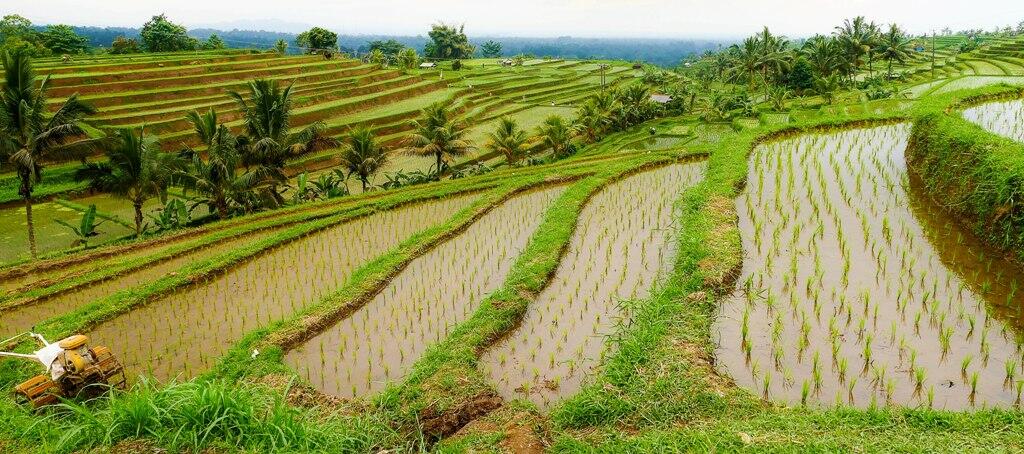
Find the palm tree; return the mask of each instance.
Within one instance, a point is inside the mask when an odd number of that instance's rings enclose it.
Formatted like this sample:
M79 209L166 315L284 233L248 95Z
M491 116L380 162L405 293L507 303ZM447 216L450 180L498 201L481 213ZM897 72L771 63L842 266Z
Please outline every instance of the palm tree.
M859 16L851 20L847 19L842 26L836 27L836 36L842 44L846 55L849 71L848 75L852 78L861 67L865 56L869 57L869 69L873 54L872 50L877 39L877 26L873 23L868 24L863 16Z
M759 41L754 37L747 37L741 45L732 45L729 52L733 55L733 65L728 72L729 80L736 82L745 79L751 92L754 88L755 76L761 68L761 51Z
M414 155L434 157L436 161L436 170L438 177L446 167L449 160L466 155L475 147L465 138L466 132L465 126L460 122L451 118L451 114L442 103L435 103L423 109L422 114L423 118L410 123L414 132L406 140L406 152Z
M284 171L287 159L304 154L338 146L338 141L323 134L325 127L322 122L316 122L307 126L298 132L292 133L290 121L291 109L291 84L282 90L275 81L258 79L247 84L248 98L237 92L229 92L243 114L246 134L237 138L237 145L241 153L241 163L258 174L253 177L259 180L273 182L266 191L267 198L277 204L283 203L283 199L277 190L277 186L286 182L287 178Z
M107 162L88 164L75 172L75 180L80 181L89 181L92 188L113 193L117 197L125 198L131 202L134 208L136 237L141 237L143 217L142 209L145 202L155 197L159 197L161 201L166 201L166 190L175 174L181 167L182 161L176 154L162 152L155 137L146 137L142 128L138 128L138 135L132 128L123 128L116 132L117 141L105 150Z
M567 156L571 148L572 130L563 117L556 115L551 115L545 119L543 123L538 128L538 133L544 146L549 147L552 151L552 155L556 158L561 158Z
M188 168L179 172L177 178L185 191L194 190L203 197L192 202L208 205L210 212L216 212L220 219L227 219L232 206L248 206L254 198L253 191L265 182L258 179L258 173L250 172L239 174L240 158L237 149L237 141L226 126L218 124L216 114L212 109L205 114L190 112L187 117L193 125L197 135L205 146L207 159L203 160L200 153L187 147L182 154L191 158Z
M651 92L646 86L640 83L635 83L626 87L619 93L618 100L620 114L617 118L623 127L629 127L644 122L656 116L659 106L651 100Z
M490 142L489 147L492 151L500 153L505 156L506 162L510 165L515 165L526 155L527 151L526 144L528 140L527 133L521 128L515 120L509 117L502 117L495 131L489 134Z
M773 35L766 26L758 36L757 39L760 46L760 54L758 60L758 65L761 69L763 81L767 90L770 77L776 79L788 68L790 64L789 41L783 37Z
M880 41L879 52L882 58L887 61L888 65L887 72L887 78L892 79L893 65L894 62L901 64L905 63L910 55L907 45L908 41L905 33L901 30L897 24L891 24L889 30L885 33Z
M817 76L822 77L826 77L832 74L836 71L841 59L840 50L837 41L831 38L818 35L808 40L804 45L801 51L814 69Z
M376 138L371 130L365 127L361 127L349 132L345 140L345 146L341 155L342 164L352 175L356 175L361 182L363 192L367 191L370 178L386 165L390 157L390 150L378 144Z
M83 118L94 113L94 109L78 99L77 93L72 95L51 115L47 115L46 93L49 77L38 82L29 55L22 51L6 52L2 55L5 81L0 97L0 155L9 160L20 180L19 194L24 201L31 258L37 258L37 250L32 213L32 195L35 184L41 180L43 164L46 160L82 158L102 140L86 138L81 123Z

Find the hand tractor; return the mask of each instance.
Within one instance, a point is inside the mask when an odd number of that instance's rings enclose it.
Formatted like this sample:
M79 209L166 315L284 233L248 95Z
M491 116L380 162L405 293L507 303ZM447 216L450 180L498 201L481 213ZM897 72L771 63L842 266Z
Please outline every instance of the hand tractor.
M50 343L41 335L29 332L21 334L1 342L0 346L13 345L25 336L33 339L42 347L30 354L0 351L0 358L11 358L22 359L40 363L46 371L16 386L15 393L19 400L33 408L38 408L58 402L60 398L95 397L110 388L125 389L126 382L123 365L112 355L108 347L98 346L90 347L88 337L81 335L74 335L55 343Z

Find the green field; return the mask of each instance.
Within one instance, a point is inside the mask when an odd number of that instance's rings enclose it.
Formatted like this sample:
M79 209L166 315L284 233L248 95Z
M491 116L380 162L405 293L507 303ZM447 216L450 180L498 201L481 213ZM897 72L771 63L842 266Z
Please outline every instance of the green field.
M935 37L935 48L917 52L909 37L893 78L881 76L882 62L831 75L836 88L786 89L782 75L709 76L710 55L674 70L635 69L633 62L524 57L521 65L503 66L500 59L467 59L435 68L404 70L347 58L232 51L36 59L38 73L52 75L51 107L77 92L96 106L86 137L140 124L160 140L159 157L195 146L197 161L216 154L216 141L202 142L185 115L213 108L225 130L243 136L248 118L228 94L256 78L293 85L290 132L320 123L326 136L342 139L365 126L392 157L367 178L368 190L353 176L329 196L302 198L302 186L334 176L349 148L337 144L287 157L280 181L244 194L281 194L283 202L249 208L242 199L223 220L198 203L188 223L156 230L163 205L154 196L142 206L152 228L136 239L131 202L74 180L80 161L46 161L32 204L40 258L29 258L25 207L9 167L0 177L0 338L31 330L52 341L80 333L109 348L126 367L127 388L33 412L12 393L0 394L0 452L905 452L1015 452L1024 448L1024 188L1024 37L985 33L972 50L958 51L966 36ZM432 131L456 131L464 147L448 144L450 167L431 175L435 157L407 151L438 104L450 118ZM9 389L42 372L35 362L0 358L0 388ZM505 158L491 138L506 118L522 129L522 159ZM103 222L87 246L72 246L74 234L55 220L76 223L92 204ZM191 206L198 192L173 179L168 198ZM33 346L23 339L0 343L0 350L31 353ZM563 120L566 150L554 139L557 119ZM679 98L661 106L651 96L664 92ZM795 43L780 52L797 59ZM231 166L240 173L262 163Z

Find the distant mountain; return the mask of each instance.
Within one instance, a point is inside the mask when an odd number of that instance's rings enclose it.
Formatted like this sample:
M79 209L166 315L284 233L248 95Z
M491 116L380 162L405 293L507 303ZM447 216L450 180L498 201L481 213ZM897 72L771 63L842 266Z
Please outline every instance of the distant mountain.
M312 28L315 25L296 22L290 22L276 19L260 20L243 20L241 19L221 22L198 24L188 24L190 29L236 30L263 31L267 31L297 34Z
M704 39L649 39L557 37L552 38L493 37L482 36L469 38L477 46L489 40L502 43L504 55L530 54L535 56L574 59L587 59L596 58L634 61L638 60L662 66L674 66L688 56L719 48L729 42ZM218 23L216 27L193 28L188 31L190 35L199 39L207 39L212 33L220 36L229 47L266 49L273 47L278 40L283 39L289 43L292 52L298 52L295 40L298 32L281 30L297 30L301 32L311 27L307 25L273 20L263 21L238 21ZM429 39L424 36L365 35L339 35L339 45L344 51L362 53L368 51L368 43L372 41L394 39L421 52ZM76 32L88 38L93 47L108 47L117 36L139 37L139 29L118 27L75 27ZM237 28L232 25L244 26L248 28ZM261 30L252 27L268 27Z

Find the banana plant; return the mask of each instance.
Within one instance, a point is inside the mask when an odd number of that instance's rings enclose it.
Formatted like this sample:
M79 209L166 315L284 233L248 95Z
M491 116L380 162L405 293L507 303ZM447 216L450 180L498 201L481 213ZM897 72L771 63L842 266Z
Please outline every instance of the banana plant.
M66 227L74 232L77 239L73 242L72 247L76 247L80 245L84 246L88 246L88 241L90 237L98 236L100 232L96 228L105 221L97 222L96 205L90 205L83 214L78 226L75 226L70 223L63 220L54 220L59 224Z
M149 214L148 216L153 222L156 227L156 233L177 229L182 227L191 221L190 213L183 201L179 199L170 199L160 211L156 214Z

